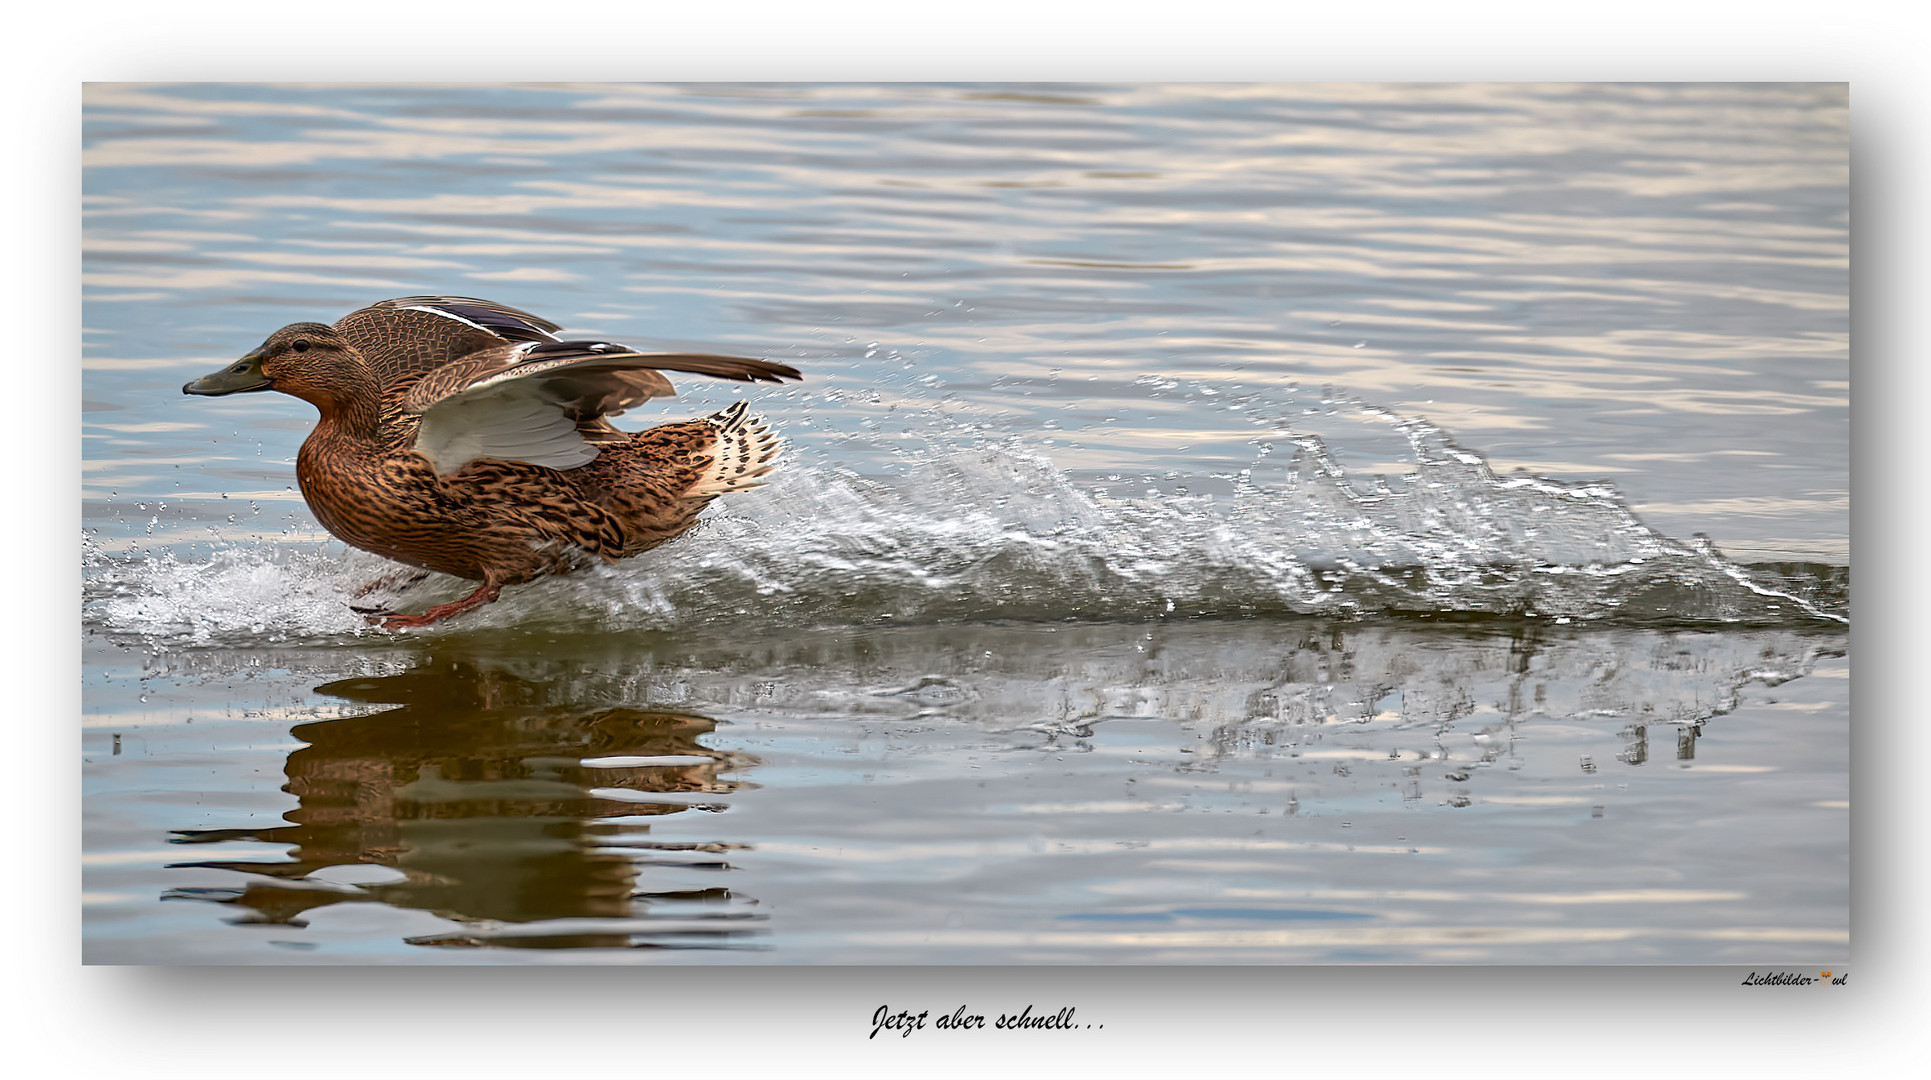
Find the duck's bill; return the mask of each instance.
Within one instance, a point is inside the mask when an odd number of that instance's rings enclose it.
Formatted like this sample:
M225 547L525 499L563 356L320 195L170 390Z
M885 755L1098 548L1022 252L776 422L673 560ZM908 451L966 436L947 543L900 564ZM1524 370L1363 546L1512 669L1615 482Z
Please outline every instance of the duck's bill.
M210 374L185 384L182 391L186 394L212 396L271 389L271 381L262 371L260 356L252 352L238 361Z

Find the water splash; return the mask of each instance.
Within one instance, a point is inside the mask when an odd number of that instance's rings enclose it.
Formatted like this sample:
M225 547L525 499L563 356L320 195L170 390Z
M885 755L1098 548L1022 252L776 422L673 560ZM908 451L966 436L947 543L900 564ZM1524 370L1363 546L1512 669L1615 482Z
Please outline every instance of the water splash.
M1210 616L1513 617L1620 623L1846 623L1847 597L1829 581L1769 575L1729 562L1706 541L1679 542L1645 527L1611 488L1494 471L1432 424L1365 404L1342 403L1352 418L1385 425L1406 442L1408 472L1361 487L1317 435L1280 425L1273 434L1296 448L1278 477L1226 474L1214 493L1148 490L1139 494L1080 479L1024 439L938 433L918 453L900 443L890 455L907 464L895 475L863 475L824 459L795 465L762 492L723 502L688 536L643 558L521 588L452 626L674 631L732 618L799 627L949 620L1099 620ZM266 540L220 548L204 559L166 551L145 560L115 559L92 547L85 610L92 627L201 644L248 634L277 641L373 632L345 605L350 589L390 567L380 559L340 549L296 550ZM396 600L413 608L459 595L469 584L442 577Z

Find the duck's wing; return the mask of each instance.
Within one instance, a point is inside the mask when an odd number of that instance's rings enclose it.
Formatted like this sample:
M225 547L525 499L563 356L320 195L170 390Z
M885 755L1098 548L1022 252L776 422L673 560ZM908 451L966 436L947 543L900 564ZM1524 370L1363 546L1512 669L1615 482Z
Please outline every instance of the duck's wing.
M403 400L403 412L420 415L414 449L430 458L439 472L447 473L478 457L494 457L565 469L585 464L597 457L596 445L627 438L604 420L642 402L674 393L662 371L690 372L739 381L779 382L803 377L795 368L770 361L692 353L640 353L612 342L532 342L475 353L435 370L414 383Z
M556 341L561 326L527 312L488 300L464 297L423 295L384 300L363 311L420 311L458 322L489 333L499 340L522 342Z
M386 394L399 392L424 375L466 357L498 351L508 344L556 342L559 325L524 311L478 298L424 295L385 300L351 313L335 323L335 330L349 340L373 368Z

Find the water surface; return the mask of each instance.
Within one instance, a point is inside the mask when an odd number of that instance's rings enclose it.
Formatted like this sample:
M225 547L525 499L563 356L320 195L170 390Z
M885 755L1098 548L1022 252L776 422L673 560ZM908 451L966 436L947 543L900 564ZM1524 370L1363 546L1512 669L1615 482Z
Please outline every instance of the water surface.
M1842 86L94 86L86 93L83 558L86 955L91 962L1415 963L1842 963L1848 948L1848 125ZM791 443L776 483L718 504L694 534L640 561L522 588L464 620L416 633L372 631L343 602L384 564L326 538L293 490L292 461L312 411L279 395L187 400L177 388L281 327L413 292L482 295L550 316L577 336L773 357L808 374L787 389L681 380L680 398L620 422L688 417L745 396ZM443 578L396 599L420 606L467 590Z

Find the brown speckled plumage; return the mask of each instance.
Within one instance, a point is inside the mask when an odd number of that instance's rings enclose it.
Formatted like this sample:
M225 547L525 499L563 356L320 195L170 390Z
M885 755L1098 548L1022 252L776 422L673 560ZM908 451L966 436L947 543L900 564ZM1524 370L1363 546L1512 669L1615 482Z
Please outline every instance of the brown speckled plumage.
M297 476L307 503L326 529L347 543L409 565L482 582L469 597L410 616L378 613L384 626L424 625L494 600L503 587L638 554L680 535L717 494L750 487L771 468L780 444L738 404L716 415L630 434L614 428L606 417L672 391L663 369L748 381L797 379L796 369L766 361L697 354L643 354L607 342L559 341L556 324L491 302L457 297L409 297L379 302L334 324L298 323L278 331L240 362L185 386L184 392L208 395L272 389L310 400L321 414L297 459Z

